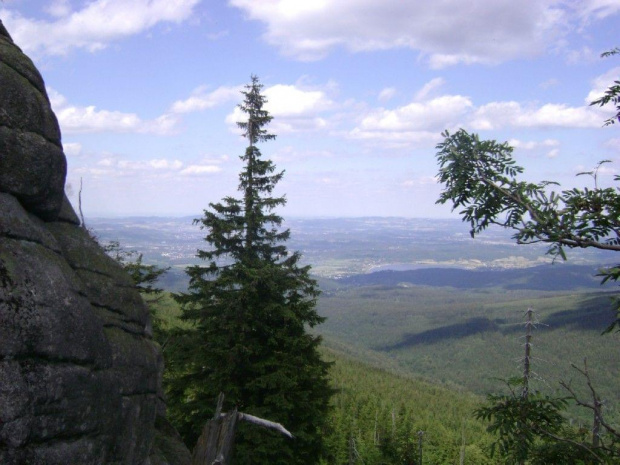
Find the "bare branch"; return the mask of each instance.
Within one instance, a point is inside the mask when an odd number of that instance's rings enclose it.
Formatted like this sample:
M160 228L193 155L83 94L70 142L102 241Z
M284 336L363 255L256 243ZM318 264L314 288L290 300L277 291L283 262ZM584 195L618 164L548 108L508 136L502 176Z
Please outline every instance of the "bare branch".
M78 195L78 204L81 223L82 228L87 229L86 226L82 209L82 199L83 181L81 177L80 178L80 187Z
M580 448L586 451L594 457L598 462L602 462L602 459L590 448L584 444L576 441L553 434L545 430L541 429L537 429L538 432L547 436L557 441L571 444Z
M587 367L586 359L584 362L584 371L572 363L571 366L586 378L586 382L592 394L594 400L594 404L588 403L580 399L570 385L563 381L560 381L560 385L571 395L571 399L578 405L592 410L598 417L601 426L603 426L607 432L620 439L620 432L604 421L600 413L600 407L596 407L599 402L600 404L600 397L593 386Z
M271 429L273 429L290 438L293 439L294 437L285 427L278 423L267 420L251 415L239 412L238 415L240 420L242 420L261 426Z

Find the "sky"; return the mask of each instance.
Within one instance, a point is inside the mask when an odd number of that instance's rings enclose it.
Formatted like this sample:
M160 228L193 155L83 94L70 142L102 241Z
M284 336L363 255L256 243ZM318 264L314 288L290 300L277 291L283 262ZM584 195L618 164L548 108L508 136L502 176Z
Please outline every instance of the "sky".
M0 17L16 43L30 56L44 77L52 106L59 120L68 163L67 192L75 206L81 179L83 209L86 217L199 215L211 203L236 194L245 144L234 123L243 118L236 106L243 100L240 92L254 74L260 78L273 120L269 128L278 138L259 147L285 174L275 194L286 195L287 205L278 211L284 217L394 216L435 218L458 217L448 206L435 204L442 187L437 182L436 146L443 131L462 129L515 146L514 155L529 181L556 180L565 188L593 185L593 179L575 174L592 169L602 159L612 160L599 171L599 185L613 185L620 168L620 125L601 127L612 111L588 105L620 76L620 57L600 58L601 53L620 45L620 0L257 0L0 0Z

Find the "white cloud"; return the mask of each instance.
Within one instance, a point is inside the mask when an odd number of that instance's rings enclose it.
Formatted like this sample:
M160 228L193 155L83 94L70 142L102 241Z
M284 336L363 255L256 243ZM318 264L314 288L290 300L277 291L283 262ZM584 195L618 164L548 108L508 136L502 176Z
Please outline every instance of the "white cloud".
M517 149L539 152L543 152L545 157L550 158L556 158L560 152L559 148L560 144L560 141L555 139L547 139L540 141L523 141L516 139L509 139L508 144Z
M192 16L194 8L201 0L98 0L82 3L79 8L73 11L69 2L60 0L51 3L46 10L55 18L50 21L28 18L9 9L0 9L0 15L10 31L13 38L27 54L65 55L73 49L84 49L92 52L104 48L113 41L144 32L160 23L179 23L186 20Z
M63 143L63 147L64 153L68 156L73 157L77 157L81 155L82 151L82 145L79 143Z
M144 161L122 160L115 160L112 158L107 158L100 161L99 165L106 166L114 166L122 170L129 170L143 173L146 172L152 172L156 171L161 172L169 171L174 172L179 170L184 166L182 162L178 160L154 159Z
M325 92L318 90L304 90L292 85L285 85L279 84L265 89L264 93L268 101L266 107L274 116L285 117L296 117L304 115L315 114L329 108L332 104L331 100L326 96Z
M104 158L100 160L97 163L98 166L109 167L116 165L117 162L118 161L113 158Z
M445 84L445 80L442 78L434 78L423 86L421 90L417 93L415 98L420 101L426 99L441 87Z
M504 102L492 102L482 106L477 109L469 123L474 130L488 130L499 129L507 126L533 128L563 127L582 128L592 128L602 126L600 113L590 107L573 107L563 104L545 104L541 106L524 106L514 100Z
M473 104L468 97L457 95L446 95L429 98L446 82L441 78L435 78L428 82L419 90L411 103L392 109L380 108L367 110L361 114L355 127L346 136L356 139L380 142L392 147L429 146L439 141L441 132L445 129L457 127L460 123L472 110Z
M390 87L382 89L378 96L378 100L382 101L387 101L394 97L396 94L396 89L392 87Z
M540 141L523 141L515 139L512 139L507 142L514 148L523 150L532 151L541 154L548 158L556 158L560 152L559 148L560 144L560 141L555 139L547 139Z
M595 52L590 48L584 45L581 49L570 50L566 52L566 59L569 64L579 64L590 63L599 60L599 54Z
M347 133L348 137L370 141L380 141L394 147L421 145L436 143L442 130L466 127L476 130L495 130L507 127L544 129L553 127L576 128L599 128L604 118L600 109L588 106L579 106L575 107L564 104L550 103L544 104L510 101L496 101L477 106L469 97L458 95L441 95L432 97L445 83L442 78L435 78L423 86L411 103L391 109L381 108L362 110L354 128ZM545 150L546 156L552 158L559 154L558 141L549 139L539 142L525 142L513 140L513 145L526 150ZM619 68L598 78L595 82L597 90L609 84L612 75L617 75Z
M177 159L167 159L163 158L144 160L139 160L121 159L116 156L104 155L91 166L85 165L73 170L73 173L80 174L87 174L96 176L117 177L138 177L142 179L154 178L158 179L179 176L194 176L209 175L221 172L222 168L218 166L219 161L212 164L201 162L187 165L183 162Z
M560 141L555 139L546 139L542 141L523 141L516 139L510 139L508 142L512 147L520 149L529 150L533 150L543 148L557 147L560 145Z
M222 86L211 92L206 92L206 88L202 86L193 91L191 96L185 100L175 101L170 110L175 113L184 113L203 110L214 107L232 100L239 100L240 96L241 86L233 87Z
M428 61L430 69L442 69L460 64L470 65L478 63L487 64L493 63L495 61L488 58L467 54L447 54L435 53L430 56Z
M57 18L67 16L71 11L71 6L68 0L53 0L44 10L50 15Z
M149 165L156 169L170 169L175 170L180 169L183 165L182 161L176 160L170 161L166 159L154 159L149 162Z
M306 2L295 0L230 0L230 4L244 11L249 19L261 21L266 24L265 40L280 49L282 53L303 60L321 59L338 46L353 52L402 48L416 50L428 57L432 66L441 67L458 63L493 63L541 53L555 42L562 34L570 12L561 9L562 4L554 0L478 0L472 3L459 0L446 0L441 2L389 0L340 0L336 2L321 0Z
M445 95L426 102L413 102L407 105L391 110L379 109L369 114L363 118L360 125L361 129L397 131L410 130L439 130L449 124L457 123L459 117L466 113L473 105L469 98L458 95Z
M58 119L63 134L107 132L126 133L138 133L164 135L173 134L179 119L175 115L165 114L153 120L143 120L134 113L126 113L118 111L99 110L94 106L87 106L83 107L70 105L65 97L53 89L48 88L51 105Z
M210 174L217 173L222 171L221 167L212 165L191 165L180 171L180 174L193 176L198 175Z
M408 179L402 182L401 185L403 187L408 188L427 187L433 185L438 185L437 177L433 176L422 176L412 179Z
M559 154L559 149L556 148L551 150L546 154L547 158L556 158Z
M309 131L323 129L328 126L327 120L318 115L334 107L334 103L323 90L306 90L294 85L278 84L264 89L263 93L267 99L265 108L274 118L269 130L274 133L279 134L301 131ZM243 112L236 106L234 111L227 116L226 121L231 126L237 122L245 119Z
M363 130L357 127L348 133L348 136L355 139L365 140L371 142L377 142L391 148L414 147L426 147L434 145L441 140L440 131L419 131L415 130L405 131L364 130Z

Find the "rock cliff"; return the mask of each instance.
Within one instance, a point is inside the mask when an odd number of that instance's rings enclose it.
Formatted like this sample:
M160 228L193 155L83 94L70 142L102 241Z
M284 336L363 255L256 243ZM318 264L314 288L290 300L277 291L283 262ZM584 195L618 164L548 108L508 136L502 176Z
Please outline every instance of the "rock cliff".
M163 415L161 396L162 356L152 338L148 310L128 277L116 262L109 258L83 228L64 194L66 166L58 123L51 109L42 78L30 59L16 46L0 20L0 463L7 465L151 464L187 463L188 455L181 445L176 459L169 460L160 450L153 450L156 418Z

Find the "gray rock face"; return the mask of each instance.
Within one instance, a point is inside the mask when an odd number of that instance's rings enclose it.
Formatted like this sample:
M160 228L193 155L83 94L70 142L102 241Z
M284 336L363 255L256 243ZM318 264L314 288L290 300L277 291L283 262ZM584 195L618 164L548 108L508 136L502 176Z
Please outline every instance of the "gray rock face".
M0 21L0 465L150 464L149 456L155 437L155 421L158 414L162 414L161 389L162 358L157 345L151 340L150 319L148 310L126 274L116 262L109 258L82 227L64 194L66 161L60 140L60 132L40 75L32 63L13 42Z
M15 45L3 26L0 30L0 191L12 194L30 211L45 219L55 219L63 201L63 192L66 173L66 160L62 150L59 127L56 118L51 109L42 78L30 59Z

